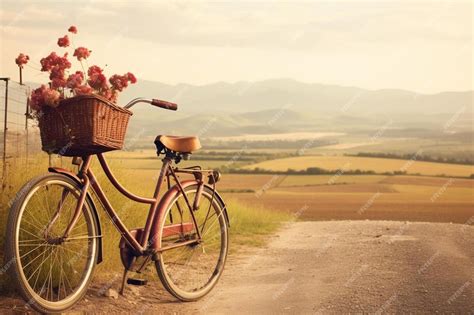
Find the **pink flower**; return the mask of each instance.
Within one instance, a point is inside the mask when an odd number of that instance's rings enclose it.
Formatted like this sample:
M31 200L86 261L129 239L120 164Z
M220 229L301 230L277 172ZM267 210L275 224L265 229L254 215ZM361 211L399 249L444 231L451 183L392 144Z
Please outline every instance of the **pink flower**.
M44 85L42 85L42 86L32 91L31 97L30 100L30 108L34 111L40 111L45 104L43 94L44 90L46 90L46 86Z
M137 82L137 81L136 77L131 73L129 72L124 75L118 75L116 74L112 76L109 80L112 86L115 90L121 91L127 87L128 87L128 82L130 82L133 84Z
M67 83L65 79L63 78L53 78L51 82L51 87L54 89L62 88L66 87L66 83Z
M50 76L49 76L52 81L51 86L53 89L62 88L66 86L65 69L63 69L61 65L56 65L51 69Z
M115 74L109 80L110 83L115 90L121 91L128 86L128 77Z
M76 58L80 61L83 59L87 59L90 55L91 51L88 49L84 47L79 47L75 49L73 56L78 57Z
M15 59L15 63L21 68L23 68L23 65L27 64L29 60L29 56L22 53L20 53L18 57Z
M88 72L88 76L91 76L97 74L102 74L103 70L104 69L102 69L96 65L92 65L94 66L89 67Z
M67 59L68 55L68 53L65 53L64 55L57 60L57 65L64 69L68 69L71 68L71 62Z
M49 106L52 107L57 107L59 104L60 98L60 94L58 91L48 88L47 88L43 90L42 94L44 99L44 103Z
M104 74L100 73L96 73L91 76L89 76L88 83L91 87L97 90L104 89L108 88L107 80Z
M135 84L137 81L137 80L134 74L133 74L129 72L127 72L126 76L127 76L129 81L130 81L131 84Z
M55 52L51 52L47 57L41 59L40 62L42 66L41 71L50 71L54 68L52 67L58 66L62 69L67 69L71 67L71 64L67 58L67 53L62 57L58 56Z
M63 36L65 37L60 37L57 42L58 46L61 47L68 47L70 45L70 41L68 35Z
M69 88L74 89L79 87L82 83L84 79L84 75L83 72L79 71L75 71L77 72L74 74L69 75L66 85Z
M55 52L51 52L47 57L41 59L40 62L42 66L41 71L49 71L51 70L53 66L57 64L57 59L60 58Z
M68 31L72 33L77 34L77 30L76 26L70 26L68 30Z
M50 76L49 76L51 80L55 78L64 78L65 74L65 69L58 65L57 65L53 67L52 68L50 71Z
M74 87L74 91L75 95L83 95L92 94L93 90L90 86L86 85L82 85L75 88Z

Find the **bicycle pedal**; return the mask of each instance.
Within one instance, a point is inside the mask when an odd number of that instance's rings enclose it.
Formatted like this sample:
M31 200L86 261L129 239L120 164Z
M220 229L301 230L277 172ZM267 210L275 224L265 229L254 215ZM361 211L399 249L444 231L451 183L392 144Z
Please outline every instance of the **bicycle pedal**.
M144 279L138 279L128 278L127 280L127 284L138 286L143 286L147 284L148 282L148 280Z

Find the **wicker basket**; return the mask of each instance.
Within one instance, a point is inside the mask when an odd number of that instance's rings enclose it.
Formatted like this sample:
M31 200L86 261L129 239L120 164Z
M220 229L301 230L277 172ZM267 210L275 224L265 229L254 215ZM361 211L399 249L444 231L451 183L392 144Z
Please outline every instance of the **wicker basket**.
M132 112L122 108L114 104L102 97L94 95L81 95L61 101L57 108L52 108L48 107L44 108L43 113L39 118L39 123L42 145L42 149L49 153L54 153L66 156L82 156L95 154L122 148L127 128L128 122Z

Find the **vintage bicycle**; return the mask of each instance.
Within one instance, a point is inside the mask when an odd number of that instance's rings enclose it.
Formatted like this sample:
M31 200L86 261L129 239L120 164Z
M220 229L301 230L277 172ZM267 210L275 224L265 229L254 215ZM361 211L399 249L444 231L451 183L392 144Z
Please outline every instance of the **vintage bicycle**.
M219 172L197 166L182 168L176 166L182 159L187 159L192 152L200 148L200 143L197 137L162 136L155 139L158 156L163 156L162 165L152 197L137 196L124 188L114 176L102 153L73 157L73 164L78 166L77 174L62 168L50 167L48 173L30 180L16 195L9 213L6 240L6 260L10 267L10 274L20 293L28 304L40 312L61 312L71 307L84 296L92 279L95 266L102 261L102 245L104 241L97 208L93 200L98 200L113 224L122 236L119 246L124 270L121 294L126 284L141 285L147 284L145 280L128 278L130 271L141 273L149 265L154 264L159 277L166 289L180 301L194 301L209 293L216 284L223 271L229 246L229 221L226 205L216 189L216 184L220 178ZM90 166L95 154L106 176L118 191L133 201L150 205L145 225L140 228L128 229L115 211ZM138 98L131 101L124 108L128 110L137 103L145 103L171 110L177 110L177 104L153 99ZM177 174L188 174L191 179L181 180Z

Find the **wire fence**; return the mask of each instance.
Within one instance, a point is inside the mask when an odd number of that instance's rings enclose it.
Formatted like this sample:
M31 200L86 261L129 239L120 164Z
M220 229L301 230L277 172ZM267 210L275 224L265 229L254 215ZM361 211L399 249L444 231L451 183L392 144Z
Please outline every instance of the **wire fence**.
M4 176L6 167L10 163L19 159L27 159L32 155L41 152L41 146L39 134L39 129L36 121L30 118L29 101L29 96L31 91L31 87L19 83L8 78L0 78L0 124L1 128L0 135L0 149L2 169L2 177Z

